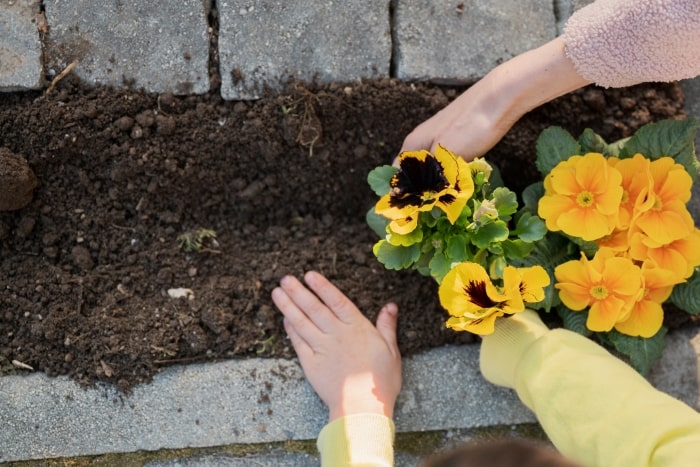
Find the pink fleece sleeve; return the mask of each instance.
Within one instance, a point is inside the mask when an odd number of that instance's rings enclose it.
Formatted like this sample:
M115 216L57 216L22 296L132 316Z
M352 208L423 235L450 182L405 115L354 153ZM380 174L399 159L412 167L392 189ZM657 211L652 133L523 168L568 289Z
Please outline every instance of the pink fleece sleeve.
M700 0L598 0L574 13L566 24L563 36L566 46L566 53L582 77L604 87L623 87L641 83L657 81L666 82L700 76Z

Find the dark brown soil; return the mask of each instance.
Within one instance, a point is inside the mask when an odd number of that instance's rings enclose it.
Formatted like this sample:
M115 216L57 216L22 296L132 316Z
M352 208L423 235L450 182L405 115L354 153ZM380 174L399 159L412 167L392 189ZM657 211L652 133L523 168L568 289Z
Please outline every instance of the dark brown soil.
M0 213L0 368L9 370L13 359L51 375L67 374L81 382L109 381L125 391L171 364L255 356L294 356L268 294L281 276L316 269L332 278L371 318L385 301L394 300L400 305L399 344L405 355L443 344L470 341L471 336L446 330L434 283L414 272L385 271L371 254L375 238L363 219L365 212L376 200L365 181L368 170L392 160L406 134L457 95L462 90L387 80L347 84L294 86L290 91L253 102L224 102L216 95L178 97L104 88L89 89L66 77L50 94L0 94L0 145L26 158L40 182L32 202L22 210ZM557 100L524 117L489 156L500 167L507 185L518 191L537 177L533 163L535 138L546 125L560 125L577 135L589 126L609 140L625 137L647 121L683 116L682 94L678 85L651 85L619 90L587 89ZM206 243L198 253L186 253L179 248L178 236L204 228L215 230L218 243ZM168 289L191 288L195 298L169 298Z

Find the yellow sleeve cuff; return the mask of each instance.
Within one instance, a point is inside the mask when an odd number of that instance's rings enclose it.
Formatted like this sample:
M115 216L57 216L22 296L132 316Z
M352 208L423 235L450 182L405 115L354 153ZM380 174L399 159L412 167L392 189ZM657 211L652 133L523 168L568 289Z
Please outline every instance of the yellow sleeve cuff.
M393 444L395 429L393 421L384 415L367 413L365 414L355 414L339 418L328 424L322 429L318 437L317 446L320 453L322 466L341 467L345 466L360 467L390 467L394 465L393 458Z
M494 333L483 337L480 355L480 367L483 375L490 383L511 388L515 387L515 378L517 366L528 347L549 331L536 312L529 310L525 310L510 317L497 319Z

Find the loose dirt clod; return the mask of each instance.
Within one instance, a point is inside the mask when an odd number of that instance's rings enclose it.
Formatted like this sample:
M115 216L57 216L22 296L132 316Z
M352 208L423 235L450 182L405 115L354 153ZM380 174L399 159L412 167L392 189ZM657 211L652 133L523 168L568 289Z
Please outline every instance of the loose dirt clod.
M34 173L24 158L4 147L0 147L0 211L10 211L22 209L31 202L34 189L38 186L38 181Z

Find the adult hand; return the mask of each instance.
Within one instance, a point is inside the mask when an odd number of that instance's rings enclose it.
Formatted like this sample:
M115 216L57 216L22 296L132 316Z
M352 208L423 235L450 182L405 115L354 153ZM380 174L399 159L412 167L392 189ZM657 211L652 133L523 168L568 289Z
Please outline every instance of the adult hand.
M559 37L541 46L518 55L496 67L446 107L414 129L404 140L401 151L430 150L433 154L438 144L467 160L484 155L499 141L521 116L542 104L591 83L579 75L566 55L564 40Z
M284 324L308 380L319 396L329 408L330 421L342 416L360 413L378 413L392 418L395 402L401 387L401 360L396 340L397 306L392 303L385 305L379 313L376 328L345 295L318 272L307 272L304 278L308 288L291 275L281 278L280 285L272 291L272 299L284 316Z
M494 74L489 74L468 89L452 102L429 119L417 126L405 139L400 152L426 149L434 154L438 143L468 161L485 154L498 142L522 115L511 108L507 96L496 89Z

